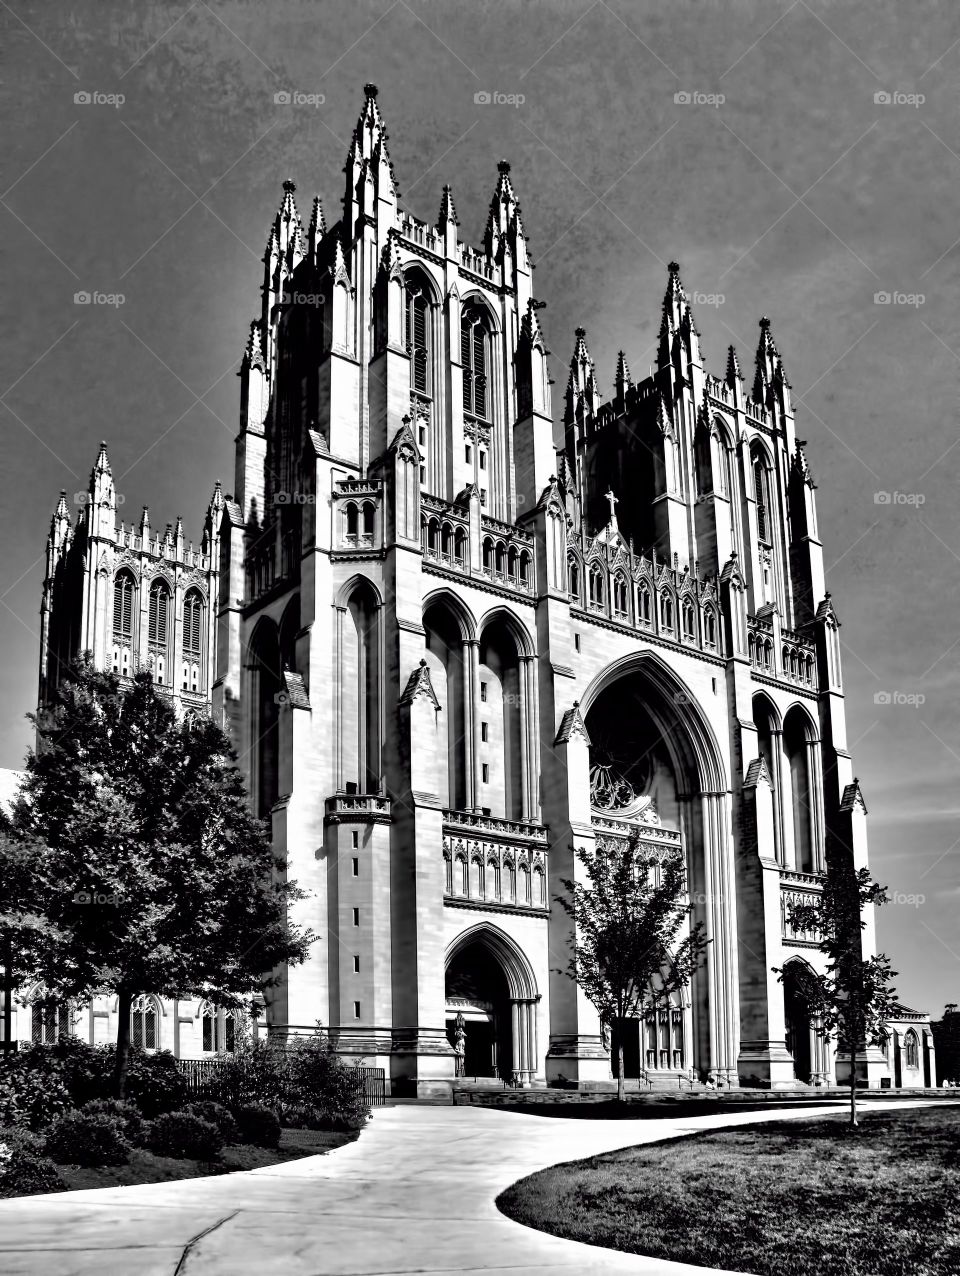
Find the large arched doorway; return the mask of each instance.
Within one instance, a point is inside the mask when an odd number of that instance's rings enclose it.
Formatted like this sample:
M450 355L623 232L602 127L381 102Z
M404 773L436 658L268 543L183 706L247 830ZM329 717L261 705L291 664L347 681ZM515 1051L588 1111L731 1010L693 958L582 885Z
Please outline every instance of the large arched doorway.
M644 653L624 658L606 670L588 690L580 706L589 739L591 821L598 849L609 841L639 839L643 852L655 861L678 857L683 861L693 909L690 923L703 922L711 942L705 963L682 994L665 1002L652 996L642 1017L618 1026L610 1047L623 1037L626 1077L638 1076L653 1084L675 1088L680 1078L695 1074L725 1084L736 1084L739 1006L729 978L739 959L731 908L736 889L729 847L727 781L718 744L695 699L657 654Z
M460 936L447 953L445 984L447 1037L452 1047L462 1053L461 1075L469 1079L497 1079L510 1084L529 1084L537 1070L536 1004L539 1000L534 976L525 955L505 933L492 926L480 925Z

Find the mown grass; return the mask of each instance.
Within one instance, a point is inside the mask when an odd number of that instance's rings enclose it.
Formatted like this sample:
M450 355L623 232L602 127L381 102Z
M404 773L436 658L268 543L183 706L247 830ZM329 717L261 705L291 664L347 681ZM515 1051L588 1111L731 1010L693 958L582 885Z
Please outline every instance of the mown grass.
M625 1150L551 1168L516 1183L498 1198L498 1208L515 1221L567 1238L649 1256L772 1276L957 1276L960 1265L960 1106L891 1112L869 1111L854 1131L841 1116L761 1125Z
M57 1170L67 1189L71 1190L153 1183L221 1174L263 1167L323 1153L353 1141L358 1134L284 1129L278 1149L269 1149L247 1144L225 1146L219 1160L208 1162L158 1156L144 1149L134 1148L126 1165L91 1167L58 1165Z

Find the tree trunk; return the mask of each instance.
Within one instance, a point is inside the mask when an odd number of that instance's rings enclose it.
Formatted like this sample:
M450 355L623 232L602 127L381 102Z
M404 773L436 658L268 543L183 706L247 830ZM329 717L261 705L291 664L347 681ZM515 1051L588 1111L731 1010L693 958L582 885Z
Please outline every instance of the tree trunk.
M123 990L118 993L118 1025L114 1074L114 1086L115 1098L124 1099L130 1047L130 1025L133 996L129 991Z
M850 1124L855 1127L858 1126L856 1094L856 1052L851 1048L850 1067L851 1067L850 1076Z
M618 1032L617 1047L618 1068L617 1087L617 1098L618 1102L625 1102L624 1055L622 1033Z

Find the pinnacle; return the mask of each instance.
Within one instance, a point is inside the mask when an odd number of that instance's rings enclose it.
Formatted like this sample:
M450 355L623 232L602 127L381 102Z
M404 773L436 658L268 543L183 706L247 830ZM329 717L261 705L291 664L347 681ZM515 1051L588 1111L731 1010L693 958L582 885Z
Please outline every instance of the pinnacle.
M366 98L375 100L377 98L379 90L376 84L369 82L364 85L364 93Z

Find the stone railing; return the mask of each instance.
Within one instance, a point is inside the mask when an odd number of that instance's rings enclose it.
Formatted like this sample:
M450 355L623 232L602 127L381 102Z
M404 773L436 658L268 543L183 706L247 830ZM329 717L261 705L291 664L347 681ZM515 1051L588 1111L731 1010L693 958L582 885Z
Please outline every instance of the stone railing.
M707 392L711 397L727 406L732 406L734 401L732 391L728 384L723 380L711 374L707 374L706 379L706 386Z
M445 878L445 899L453 905L464 906L549 910L549 893L547 873L547 832L545 826L527 821L515 821L455 810L444 810L442 844Z
M753 616L747 616L748 650L751 666L759 671L776 677L776 668L774 651L773 630L771 621Z
M533 536L522 529L487 516L481 516L481 571L483 575L505 587L528 595L533 593L535 588L534 571L535 558Z
M815 645L812 640L794 631L783 629L782 634L782 676L788 680L806 687L815 687L817 670Z
M400 234L412 243L426 248L434 252L441 252L441 245L438 236L431 227L408 214L403 214L400 221Z
M346 479L336 484L333 494L333 546L339 550L379 550L383 543L383 480L365 479Z
M325 799L325 819L327 823L349 822L360 823L390 823L392 818L390 798L376 794L357 794L339 793Z
M468 572L470 568L469 539L469 520L466 512L462 507L451 504L429 494L421 493L421 539L424 558L459 571Z
M636 821L619 820L615 818L594 813L591 817L591 823L598 837L621 841L637 840L644 851L660 856L665 855L678 855L682 853L682 841L679 831L664 828L658 825Z

